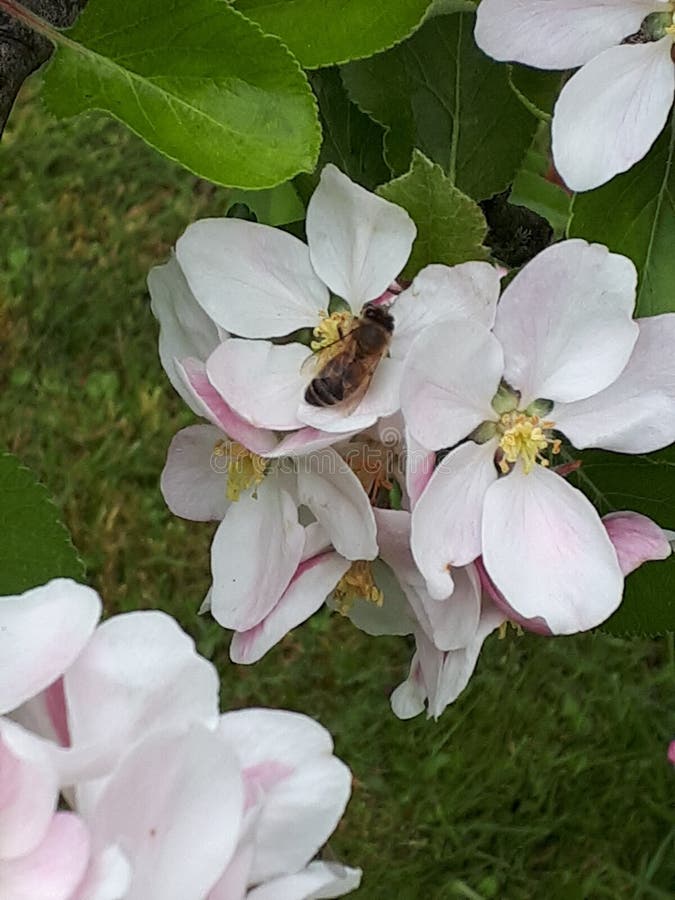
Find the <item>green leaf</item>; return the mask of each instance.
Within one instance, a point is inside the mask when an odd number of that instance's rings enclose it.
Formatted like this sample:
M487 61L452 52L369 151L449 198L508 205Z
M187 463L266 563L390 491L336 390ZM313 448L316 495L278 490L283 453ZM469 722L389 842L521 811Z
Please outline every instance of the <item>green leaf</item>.
M628 172L614 179L606 185L592 192L575 196L570 234L605 244L613 251L624 254L634 261L640 274L637 302L637 315L644 316L675 311L675 254L674 250L675 220L675 116L649 154Z
M359 107L388 129L385 141L386 159L395 174L407 171L414 146L442 167L455 185L476 199L484 199L506 188L513 178L532 140L538 122L516 96L509 82L508 68L489 59L476 46L473 35L474 17L470 13L433 17L407 41L394 49L365 61L354 62L342 67L342 76L350 96Z
M245 188L268 188L314 167L319 150L320 132L313 95L299 65L277 38L268 36L222 0L91 0L74 28L63 34L49 32L59 48L46 74L44 95L48 106L58 117L70 116L89 109L101 109L111 113L158 150L200 176L223 185Z
M254 214L257 221L275 227L305 219L305 207L292 183L286 182L276 187L260 191L233 190L229 193L226 214L235 204L244 204Z
M317 68L366 57L390 47L410 35L420 23L426 13L430 0L389 0L384 4L368 0L273 0L236 0L236 8L260 25L265 32L279 36L299 60L305 68Z
M36 481L32 473L10 454L4 452L0 457L0 595L17 594L57 577L69 577L81 580L85 572L66 530L59 520L58 511L44 487Z
M549 120L552 114L554 105L562 85L562 73L541 70L525 66L512 64L509 68L509 74L511 85L523 103L539 118Z
M453 265L471 260L485 260L489 252L481 245L487 233L487 227L483 214L476 203L457 189L439 166L432 163L420 151L415 151L410 171L405 175L378 188L377 194L407 210L417 225L417 235L409 261L403 273L403 278L412 278L424 267L432 262Z
M569 479L585 492L602 515L612 511L631 510L645 514L665 529L675 529L675 445L657 453L641 456L631 456L593 450L574 454L583 461L581 468ZM648 563L627 577L623 603L617 612L601 626L601 630L616 634L640 633L657 634L675 630L675 557L671 556L668 560Z
M425 18L427 20L435 16L451 14L459 12L474 12L476 5L475 0L432 0L431 4L428 9Z

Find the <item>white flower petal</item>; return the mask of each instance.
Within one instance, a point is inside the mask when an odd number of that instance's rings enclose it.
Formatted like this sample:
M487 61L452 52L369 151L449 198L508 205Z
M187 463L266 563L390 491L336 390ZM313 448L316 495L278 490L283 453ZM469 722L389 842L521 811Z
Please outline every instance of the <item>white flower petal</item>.
M468 441L451 451L439 464L412 512L411 547L415 560L426 580L429 592L437 601L452 593L454 567L466 565L481 554L481 526L485 493L497 477L494 461L495 442L491 440L481 445Z
M159 354L162 365L173 387L194 412L202 414L176 368L176 360L193 357L203 362L226 336L201 308L194 297L174 256L165 265L153 267L148 276L148 287L151 299L151 310L160 323Z
M591 190L605 183L618 174L627 170L645 156L665 125L672 105L675 86L675 72L671 57L672 37L666 36L657 42L613 47L606 50L587 64L566 83L555 105L552 126L552 151L557 170L570 189L577 191Z
M596 511L586 497L558 475L537 465L526 475L518 464L510 474L494 483L486 493L483 521L483 561L490 578L509 604L525 618L543 617L554 634L570 634L591 629L603 622L621 604L623 580L616 553Z
M286 434L272 451L261 454L268 458L296 457L303 456L316 450L320 450L339 441L346 440L359 432L353 431L345 434L323 431L307 426L296 431Z
M45 585L26 591L22 595L0 597L0 715L9 712L50 685L70 666L85 646L93 632L101 612L101 602L95 591L68 579L55 579Z
M405 358L415 337L425 328L443 321L459 319L472 319L481 323L489 329L493 326L500 289L500 279L496 267L484 262L469 262L451 267L435 264L427 266L415 278L409 288L401 293L392 306L395 328L391 346L391 356L401 359Z
M415 439L406 427L405 450L405 465L406 491L410 510L414 508L431 477L435 467L436 456L435 452L426 448Z
M139 611L114 616L100 625L82 653L64 676L71 740L74 756L81 750L89 749L89 758L82 754L89 766L95 757L103 769L108 771L119 760L120 754L149 731L192 721L215 722L218 709L218 676L213 664L196 653L194 642L170 616L158 611ZM103 786L101 780L78 785L78 799L81 811L89 809Z
M199 414L204 416L227 435L255 453L263 454L275 448L277 444L277 439L273 432L253 426L233 410L223 399L208 379L205 364L192 358L186 358L180 363L176 362L176 369L183 380L198 409Z
M322 171L320 182L308 204L306 225L311 261L315 271L333 292L347 301L355 313L359 312L363 304L382 295L400 273L408 259L416 233L416 227L407 212L400 207L369 192L353 182L333 165L326 165Z
M390 702L392 710L399 719L406 720L413 718L424 711L427 693L422 674L418 651L413 656L408 677L391 693Z
M569 69L582 65L602 51L638 31L643 19L652 11L662 9L659 0L482 0L477 12L475 35L478 46L487 54L497 60L518 62L544 69Z
M224 458L214 456L214 450L218 441L222 440L224 436L220 429L209 425L196 425L181 430L173 437L168 451L166 463L161 475L160 485L165 502L174 515L196 521L219 520L223 518L229 504L226 496L227 474L224 466L219 470L215 465Z
M304 345L294 343L282 345L275 345L265 341L249 341L232 339L221 345L207 361L207 372L209 380L226 402L241 416L256 427L285 431L302 427L303 423L298 417L297 412L307 384L307 376L300 371L310 352Z
M74 896L69 900L125 900L130 885L132 873L128 860L117 845L111 844L90 858L88 869Z
M292 629L303 622L319 609L350 566L350 562L336 553L325 553L300 563L287 588L276 604L258 624L247 630L238 630L233 637L230 647L230 657L234 662L248 664L256 662Z
M238 501L230 506L214 537L211 549L211 567L213 579L211 609L214 618L224 627L244 631L257 625L271 611L289 583L298 566L304 545L304 528L299 524L296 504L288 493L277 485L274 476L269 476L257 487L256 496L242 495Z
M498 306L495 333L504 348L506 381L522 393L521 409L537 398L568 402L588 397L606 387L616 378L627 363L638 335L638 326L632 320L637 279L635 267L627 257L610 253L606 247L581 240L569 240L548 247L527 264L506 289Z
M339 403L332 407L318 407L305 402L304 393L308 381L304 382L298 413L298 417L303 423L328 432L350 432L363 430L374 424L379 418L391 415L400 408L400 386L402 374L402 366L400 361L385 357L379 363L365 395L353 411L345 412L345 404ZM341 434L342 439L346 438L347 434Z
M361 483L346 463L333 448L326 448L298 459L297 482L298 501L309 508L328 534L335 549L338 553L350 560L374 559L377 554L376 526L372 508Z
M405 364L401 388L401 404L405 420L412 436L426 448L436 450L453 446L465 437L484 420L493 420L495 416L491 403L499 385L503 370L503 355L501 346L494 336L480 323L468 320L440 324L422 332L413 343Z
M243 786L236 755L215 733L194 724L188 731L166 730L152 734L124 756L109 782L93 814L92 828L99 844L117 843L131 861L132 884L124 900L202 900L216 881L234 852L239 836L243 806Z
M56 808L58 793L57 775L52 763L37 741L9 720L0 718L0 860L22 856L37 847L46 835Z
M247 900L320 900L341 897L359 887L361 879L361 870L349 868L333 862L314 861L300 872L279 878L253 889L247 896Z
M675 314L665 314L637 320L639 335L632 354L626 366L617 379L605 390L587 399L568 404L556 404L552 413L557 426L577 448L598 447L624 453L648 453L666 446L675 441L675 334Z
M215 322L237 335L250 338L264 338L285 335L304 326L314 327L318 323L320 310L327 309L329 294L311 267L308 248L295 237L281 230L264 225L235 219L204 219L191 224L176 245L177 259L196 298L202 307Z
M89 836L86 826L79 817L72 813L57 813L53 818L42 842L28 854L11 860L0 860L0 884L3 900L70 900L86 869L89 852Z

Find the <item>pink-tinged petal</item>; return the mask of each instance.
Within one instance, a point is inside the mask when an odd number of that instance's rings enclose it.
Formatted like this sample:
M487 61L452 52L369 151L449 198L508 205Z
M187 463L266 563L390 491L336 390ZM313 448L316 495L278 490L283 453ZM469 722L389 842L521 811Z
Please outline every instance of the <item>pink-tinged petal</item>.
M193 721L212 723L217 718L219 682L214 665L196 653L194 642L170 616L158 611L140 611L115 616L105 621L97 630L84 651L64 677L74 759L78 750L89 750L88 766L96 761L105 774L118 762L120 754L149 731ZM101 788L101 783L91 781L77 788L81 811L91 804Z
M88 860L90 843L87 828L80 818L72 813L57 813L52 819L49 827L41 843L28 854L11 860L0 860L0 885L3 900L69 900L85 872Z
M50 685L68 668L85 646L93 632L101 613L101 602L95 591L68 579L55 579L45 585L26 591L22 595L0 597L0 715L9 712Z
M390 704L393 712L400 720L407 720L415 717L424 711L427 697L427 690L424 682L418 650L413 655L408 676L392 693L390 697Z
M501 346L494 336L480 323L467 320L442 323L421 333L415 340L407 357L401 387L401 405L408 428L414 439L430 450L437 450L455 445L483 421L495 419L491 403L499 385L503 370L503 355Z
M495 333L504 348L506 381L522 393L521 409L538 397L563 402L583 399L602 390L616 379L628 361L638 336L638 325L632 320L637 280L636 268L627 257L610 253L606 247L581 240L568 240L548 247L527 264L506 289L498 306Z
M56 808L58 793L57 775L49 757L29 734L8 720L0 718L0 860L22 856L38 846L46 834Z
M12 719L36 735L50 742L62 747L70 747L70 739L67 720L67 713L63 685L63 679L59 678L43 691L12 712Z
M191 357L204 361L222 340L227 337L201 308L194 297L174 256L173 255L165 265L153 267L148 276L148 287L151 299L151 308L160 325L159 342L159 354L162 365L173 387L195 413L202 413L176 367L176 361Z
M232 339L221 345L207 361L207 371L210 382L234 410L251 424L259 428L266 428L284 431L302 427L297 411L309 377L302 372L303 364L310 354L306 346L298 344L275 345L265 341L249 341Z
M670 742L668 749L667 756L669 762L675 767L675 740Z
M99 852L95 852L90 859L89 865L86 873L76 892L69 900L124 900L130 887L132 874L129 862L118 846L112 843Z
M610 616L620 604L623 590L623 576L617 560L617 555L596 511L588 499L559 476L537 465L527 475L518 464L509 475L495 482L486 493L483 520L483 562L490 577L509 605L526 618L542 617L554 634L570 634L594 628Z
M167 730L153 733L123 757L111 778L92 815L92 830L99 845L116 843L131 862L132 882L124 900L203 900L233 856L240 832L243 806L243 785L236 755L216 734L202 726L194 725L188 730Z
M334 293L348 302L357 314L365 302L376 299L383 294L405 266L416 235L416 227L407 212L400 207L369 192L353 182L333 165L326 165L322 171L320 182L308 205L306 225L311 261L315 271Z
M326 448L298 459L297 478L298 501L302 505L307 506L328 534L336 551L349 560L374 559L377 554L376 527L375 520L370 502L359 479L333 448Z
M206 900L248 900L247 887L253 854L253 845L243 842L238 848L224 872L210 891Z
M327 551L332 549L329 536L319 522L313 522L305 527L305 540L301 558L301 562L304 562Z
M168 451L166 463L161 476L160 485L164 499L172 513L183 518L198 521L219 520L223 518L229 504L226 495L227 478L226 457L216 456L213 451L224 436L220 429L209 425L196 425L181 430L173 437Z
M247 900L320 900L320 898L335 898L343 896L357 889L361 881L361 870L346 867L334 862L315 861L299 872L276 879L255 888L247 895Z
M454 567L468 564L481 554L481 528L484 496L497 477L494 461L495 444L492 440L480 445L468 441L452 451L441 461L412 512L411 546L415 560L426 580L429 592L437 601L452 593Z
M672 37L666 36L658 42L617 46L606 50L587 64L566 83L555 106L552 127L552 150L557 171L571 190L584 191L593 189L605 183L618 174L626 171L644 157L662 130L669 116L675 88L675 73L671 57Z
M475 34L477 45L488 55L497 60L518 62L544 69L569 69L582 65L604 50L620 42L625 37L638 31L643 20L650 12L665 8L658 0L483 0L477 11Z
M316 450L320 450L337 442L346 440L359 432L353 431L345 434L323 431L307 426L290 433L282 438L274 450L261 454L267 458L275 458L303 456Z
M429 636L437 648L444 651L452 651L461 650L470 645L474 638L478 628L481 614L481 594L479 577L473 566L462 566L453 570L454 589L452 595L440 601L435 600L424 592L417 590L431 625Z
M364 397L353 411L346 413L344 404L338 404L332 407L318 407L304 402L304 387L301 395L302 399L298 411L298 418L306 424L323 431L346 433L364 430L374 424L379 418L391 415L400 408L400 386L403 369L400 361L385 357L379 362L371 383ZM348 434L340 434L343 440Z
M637 320L640 335L628 363L617 379L605 390L585 400L567 404L556 404L552 414L557 426L577 448L598 447L624 453L647 453L664 447L675 441L675 337L675 314L666 314Z
M413 509L426 487L433 474L436 462L436 453L426 448L415 439L406 428L405 454L406 490L410 508Z
M300 328L317 324L320 310L328 308L329 293L313 271L307 246L287 232L264 225L235 219L205 219L191 224L176 245L177 259L198 302L214 321L231 332L246 338L265 338L285 335Z
M232 439L237 441L255 453L262 454L276 447L277 439L273 433L253 426L233 410L223 399L207 378L205 364L196 359L184 359L181 363L177 363L176 368L194 399L198 407L198 412L210 421Z
M500 289L500 280L496 267L484 262L468 262L452 267L435 264L429 265L417 275L409 288L401 293L392 307L395 323L395 329L391 347L391 356L401 359L405 358L416 336L425 328L444 321L460 319L472 319L483 324L489 329L493 326Z
M278 486L274 476L268 476L257 488L255 496L243 494L238 501L232 504L215 534L211 548L211 567L213 579L211 606L213 616L224 627L243 632L257 625L274 607L288 585L299 563L304 545L304 528L298 521L297 505L289 494Z
M320 608L350 566L350 561L335 553L329 552L301 562L288 586L276 604L259 623L247 630L241 629L234 634L230 647L230 657L235 663L246 664L255 663L291 630L306 620Z
M603 517L602 521L616 552L620 567L624 575L628 575L645 562L666 559L671 555L672 549L666 534L658 525L646 516L629 511L611 513Z
M474 562L475 568L479 575L481 586L485 595L504 615L510 621L528 631L545 636L551 636L552 632L543 618L539 617L528 619L521 615L507 603L503 595L496 587L486 570L481 557Z
M220 719L219 736L237 753L244 772L268 768L271 778L258 778L257 815L254 831L255 853L250 878L252 884L277 876L294 872L305 866L329 837L341 818L350 795L351 777L348 767L332 755L332 740L329 733L316 722L300 714L274 710L254 709L225 714Z

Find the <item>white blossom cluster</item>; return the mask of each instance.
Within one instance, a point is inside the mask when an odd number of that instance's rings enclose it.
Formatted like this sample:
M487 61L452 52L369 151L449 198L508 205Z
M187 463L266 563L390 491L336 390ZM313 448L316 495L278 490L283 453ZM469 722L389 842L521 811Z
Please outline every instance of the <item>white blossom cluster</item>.
M508 619L541 634L568 634L594 628L614 613L622 599L624 576L646 560L670 555L669 535L646 517L624 510L602 517L568 477L579 468L576 451L596 447L627 454L648 453L675 441L675 314L633 320L638 275L631 260L577 239L552 245L527 264L502 291L499 271L487 262L427 266L408 284L401 279L417 230L405 210L357 186L330 164L324 169L307 211L307 242L267 225L229 218L198 220L179 238L174 257L149 275L153 309L160 323L160 357L174 387L195 412L210 422L179 431L171 445L160 484L171 511L187 519L219 521L211 549L212 585L204 605L233 636L230 651L233 661L252 664L326 602L370 634L413 634L417 645L408 680L393 693L392 705L399 716L438 715L466 686L485 637Z

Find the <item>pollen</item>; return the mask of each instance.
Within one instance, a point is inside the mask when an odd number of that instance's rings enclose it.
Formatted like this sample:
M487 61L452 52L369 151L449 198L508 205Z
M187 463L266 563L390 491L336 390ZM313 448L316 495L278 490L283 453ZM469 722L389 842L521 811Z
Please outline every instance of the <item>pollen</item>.
M311 349L315 352L321 351L329 347L337 342L351 331L353 327L354 317L351 312L345 311L340 311L329 314L321 312L321 321L313 330L314 339L310 345Z
M536 463L546 467L550 466L550 460L543 455L546 451L556 456L560 451L561 441L551 437L550 432L556 423L547 420L541 421L538 416L529 416L523 413L506 413L500 419L499 429L502 433L499 443L502 453L499 466L503 474L508 473L510 465L522 460L525 473L529 473Z
M356 600L364 600L380 607L384 604L384 594L375 583L370 562L365 560L358 560L353 563L335 588L333 597L337 611L346 616Z
M239 499L242 492L251 488L255 488L261 483L265 476L268 464L268 460L252 452L236 441L220 441L215 444L213 455L226 459L227 482L226 495L229 500L235 502Z

